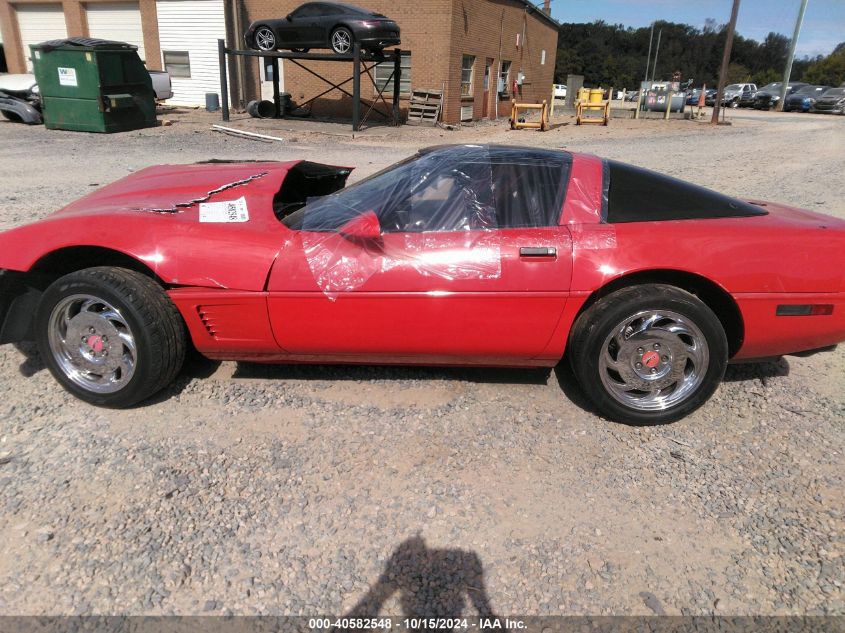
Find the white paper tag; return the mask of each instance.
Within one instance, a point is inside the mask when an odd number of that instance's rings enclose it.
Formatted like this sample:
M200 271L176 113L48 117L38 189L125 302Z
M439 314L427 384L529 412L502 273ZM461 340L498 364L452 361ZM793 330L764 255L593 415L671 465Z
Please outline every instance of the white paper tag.
M60 85L76 87L78 86L77 77L75 68L58 67L58 76Z
M244 196L236 200L206 203L200 203L199 208L199 221L206 223L230 223L245 222L249 221L249 215L247 206Z

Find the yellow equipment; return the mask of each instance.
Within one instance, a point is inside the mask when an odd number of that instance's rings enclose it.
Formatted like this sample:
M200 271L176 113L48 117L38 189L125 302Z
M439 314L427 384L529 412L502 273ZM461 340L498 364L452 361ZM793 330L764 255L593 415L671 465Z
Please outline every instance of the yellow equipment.
M543 99L542 103L517 103L516 100L512 100L512 108L510 122L510 126L512 130L529 128L530 129L538 129L545 132L549 127L549 118L547 101ZM518 118L520 110L540 110L540 121L519 122Z

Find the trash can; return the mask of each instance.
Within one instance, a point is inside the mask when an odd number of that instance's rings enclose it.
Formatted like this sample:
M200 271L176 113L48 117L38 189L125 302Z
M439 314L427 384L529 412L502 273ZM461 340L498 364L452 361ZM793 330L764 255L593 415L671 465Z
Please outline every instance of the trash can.
M86 38L70 38L44 42L30 46L35 75L41 95L43 112L46 128L53 129L98 132L116 132L156 126L155 97L150 76L137 54L137 47L126 43Z

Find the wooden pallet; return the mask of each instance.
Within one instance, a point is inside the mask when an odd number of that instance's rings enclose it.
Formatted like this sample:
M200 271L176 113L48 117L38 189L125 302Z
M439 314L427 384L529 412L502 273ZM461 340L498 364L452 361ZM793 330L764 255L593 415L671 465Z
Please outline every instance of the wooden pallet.
M439 118L442 105L442 98L443 92L439 90L417 89L412 90L408 115L406 123L409 125L420 125L435 126Z

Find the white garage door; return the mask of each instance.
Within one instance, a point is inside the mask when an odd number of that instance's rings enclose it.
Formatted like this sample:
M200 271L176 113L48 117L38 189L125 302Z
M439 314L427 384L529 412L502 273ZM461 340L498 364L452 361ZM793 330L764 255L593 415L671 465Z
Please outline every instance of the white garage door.
M157 0L156 5L158 17L159 36L163 67L170 72L174 97L168 100L169 104L186 105L205 105L205 93L220 93L220 81L217 44L217 39L225 39L225 24L223 0Z
M141 59L145 61L144 43L140 9L137 2L115 2L113 3L91 3L87 5L87 18L90 37L125 42L138 46L138 53Z
M67 38L67 31L64 14L61 4L27 4L16 6L16 12L24 55L26 59L27 73L32 71L30 44L35 44L50 40Z

